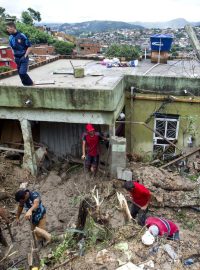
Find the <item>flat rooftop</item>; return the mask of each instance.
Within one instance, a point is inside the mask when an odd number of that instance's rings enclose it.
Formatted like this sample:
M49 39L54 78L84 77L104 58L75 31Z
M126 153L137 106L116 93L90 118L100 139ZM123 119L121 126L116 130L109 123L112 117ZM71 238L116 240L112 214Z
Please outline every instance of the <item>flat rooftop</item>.
M107 68L106 66L102 66L99 61L87 60L72 60L74 67L83 67L85 70L85 78L74 78L73 74L73 70L69 60L65 59L63 60L58 60L40 67L34 69L29 72L32 79L37 83L46 83L43 85L37 85L34 87L55 88L88 89L86 90L92 89L93 90L98 89L109 90L116 86L124 75L139 75L154 76L175 77L179 77L198 78L200 75L200 63L194 60L184 60L168 61L168 64L161 64L156 66L149 61L151 60L143 60L139 63L137 67L117 67ZM22 86L21 82L18 75L13 76L5 79L0 80L0 85L9 86ZM57 74L53 74L56 72ZM50 83L54 82L54 84Z

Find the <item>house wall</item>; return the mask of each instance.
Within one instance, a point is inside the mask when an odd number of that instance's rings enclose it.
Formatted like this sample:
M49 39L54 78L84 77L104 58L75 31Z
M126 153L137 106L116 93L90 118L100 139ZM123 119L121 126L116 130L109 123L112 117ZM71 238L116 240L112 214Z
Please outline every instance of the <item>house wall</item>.
M19 108L27 108L25 101L29 98L32 102L31 108L36 110L37 109L43 109L58 110L87 111L114 112L117 108L117 106L121 100L124 96L123 79L122 81L120 77L118 81L113 88L109 89L87 89L60 88L62 87L54 88L38 88L7 86L0 86L0 107ZM106 85L106 79L105 82Z
M163 110L159 111L160 113L169 114L174 114L180 116L178 139L177 145L180 149L187 148L187 140L190 134L195 138L193 147L200 147L200 99L199 97L199 103L182 102L178 102L174 101L164 106ZM127 123L126 128L127 148L129 152L133 152L144 155L150 158L152 157L153 145L153 132L144 126L140 124L131 124ZM145 122L149 117L152 113L156 112L161 105L163 101L151 100L140 100L134 99L131 107L131 99L126 97L126 120L134 122ZM154 115L148 124L152 128L154 128ZM140 94L140 96L146 96Z
M32 47L31 53L32 52L33 54L42 55L48 55L55 54L55 48L53 46L43 45L44 46Z
M100 53L101 48L99 44L92 44L88 43L88 44L86 43L82 43L84 44L79 44L77 48L78 52L83 55L92 54L96 54Z

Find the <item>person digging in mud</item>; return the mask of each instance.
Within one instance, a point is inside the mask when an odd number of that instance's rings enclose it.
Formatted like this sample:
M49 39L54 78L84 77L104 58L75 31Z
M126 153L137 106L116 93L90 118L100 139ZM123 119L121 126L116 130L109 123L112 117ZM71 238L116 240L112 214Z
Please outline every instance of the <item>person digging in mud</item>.
M177 225L171 221L164 218L156 217L148 217L145 222L145 224L148 229L142 237L142 242L146 245L151 245L155 241L155 237L160 236L162 237L165 236L170 240L180 240L179 231L179 229Z
M7 223L5 224L9 224L10 222L9 218L8 217L8 211L5 209L1 207L0 208L0 217ZM0 242L3 246L7 247L8 245L6 240L3 234L1 227L0 228ZM2 225L2 222L1 223Z
M138 217L138 224L142 226L144 226L145 225L146 215L148 211L148 206L151 198L151 194L149 190L143 185L133 181L126 181L123 186L126 190L130 192L132 202L131 209L131 216L135 219L137 215Z
M19 203L16 216L17 224L20 225L20 223L19 219L21 214L23 210L24 207L26 211L25 218L25 219L30 221L31 225L31 229L33 230L37 227L46 231L46 210L43 204L42 203L41 198L39 193L35 191L33 192L27 189L25 190L20 190L16 192L15 196L15 200ZM39 245L43 245L43 243L44 237L39 234L36 231L35 235Z
M86 127L86 132L83 133L82 140L82 159L85 160L85 165L89 172L90 170L95 176L96 174L98 169L99 161L99 148L100 139L107 140L105 141L109 140L105 137L101 136L102 135L98 132L95 132L95 129L92 124L87 124ZM87 155L86 152L86 147L87 149Z

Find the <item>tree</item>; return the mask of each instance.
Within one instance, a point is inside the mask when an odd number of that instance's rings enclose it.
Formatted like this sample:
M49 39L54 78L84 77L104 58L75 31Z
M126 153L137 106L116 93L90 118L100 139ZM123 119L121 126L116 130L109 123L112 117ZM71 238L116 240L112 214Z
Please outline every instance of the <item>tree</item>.
M140 51L137 47L130 45L125 45L127 44L122 45L118 44L114 44L110 46L106 52L106 56L109 57L124 57L128 60L131 60L139 58L140 52Z
M73 49L75 45L74 44L70 42L60 41L55 41L53 44L55 48L56 53L59 54L63 55L67 55L71 54Z
M54 40L49 34L38 29L35 26L22 23L17 22L17 29L21 32L22 32L29 38L33 45L34 44L51 44L55 41Z
M29 25L33 25L33 19L28 11L23 11L21 16L22 20L23 23Z
M35 9L30 8L29 7L27 11L23 11L21 16L22 18L22 22L29 25L33 25L33 22L38 21L38 22L41 21L41 16L40 12L33 10Z
M33 20L36 21L40 22L41 20L41 16L40 12L33 10L35 9L29 8L28 9L29 13Z
M5 18L6 14L5 13L5 8L1 7L0 8L0 17Z

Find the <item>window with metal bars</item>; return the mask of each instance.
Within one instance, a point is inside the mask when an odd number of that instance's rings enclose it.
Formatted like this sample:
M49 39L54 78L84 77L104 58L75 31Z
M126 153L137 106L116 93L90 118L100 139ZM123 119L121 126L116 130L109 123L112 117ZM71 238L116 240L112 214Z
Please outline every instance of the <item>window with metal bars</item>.
M157 114L159 115L155 115L154 128L155 132L156 131L153 135L153 154L154 158L158 157L159 155L159 158L168 159L176 154L176 150L174 146L170 145L168 141L173 142L178 139L179 121L179 116L175 115L171 115Z

